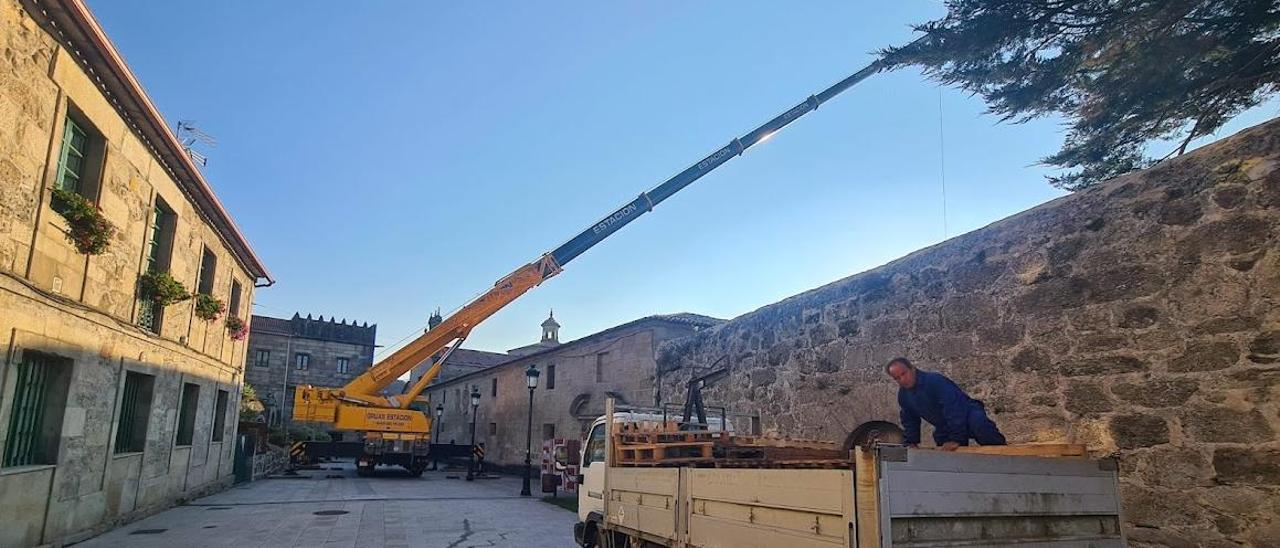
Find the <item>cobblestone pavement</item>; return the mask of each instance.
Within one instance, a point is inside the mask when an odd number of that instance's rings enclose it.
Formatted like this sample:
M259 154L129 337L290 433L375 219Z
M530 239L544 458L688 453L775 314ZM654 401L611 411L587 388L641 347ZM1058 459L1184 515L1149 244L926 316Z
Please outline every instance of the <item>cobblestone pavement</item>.
M80 544L84 547L199 547L234 546L239 548L277 546L338 547L430 547L451 548L507 546L560 548L573 547L572 527L577 515L540 500L537 484L534 498L519 497L520 479L506 477L465 482L462 473L428 472L416 479L391 469L369 478L357 477L350 465L326 465L325 470L303 471L301 479L269 479L245 484L121 527Z

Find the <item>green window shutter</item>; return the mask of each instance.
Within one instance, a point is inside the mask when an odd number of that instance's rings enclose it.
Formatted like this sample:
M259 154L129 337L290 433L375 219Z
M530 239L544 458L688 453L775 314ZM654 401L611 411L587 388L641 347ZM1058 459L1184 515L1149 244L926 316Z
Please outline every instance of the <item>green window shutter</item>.
M46 399L49 368L37 353L25 352L22 361L18 366L16 384L9 424L8 434L3 463L4 467L40 464L43 457L40 453L39 438L41 432Z
M81 192L82 188L81 181L84 175L85 155L88 144L88 134L69 117L65 120L65 127L61 150L56 184L57 188L74 192Z
M127 374L120 408L121 413L115 441L115 452L119 453L137 451L141 448L135 448L134 432L137 416L137 406L140 387L136 377Z

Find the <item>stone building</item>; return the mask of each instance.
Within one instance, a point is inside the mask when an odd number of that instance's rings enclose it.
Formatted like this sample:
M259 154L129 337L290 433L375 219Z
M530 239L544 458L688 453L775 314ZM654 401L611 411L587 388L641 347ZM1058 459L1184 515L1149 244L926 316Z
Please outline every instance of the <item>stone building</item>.
M0 332L5 350L0 362L0 547L69 543L231 484L239 397L246 344L226 317L246 318L255 288L271 282L270 275L83 3L76 0L0 0L0 169ZM148 297L167 285L143 286L143 279L180 281L184 292L199 292L214 313L220 300L225 310L217 320L196 317L196 298L163 305ZM115 229L103 231L103 219Z
M481 392L481 400L476 415L476 443L486 443L486 462L509 466L523 464L529 394L524 372L531 364L539 369L541 376L534 397L532 422L535 452L543 439L582 436L590 422L603 413L604 399L610 395L624 403L652 406L662 398L657 388L656 348L664 342L686 337L722 322L715 318L685 313L645 317L566 343L559 343L558 334L559 325L551 318L543 324L543 335L538 343L513 350L501 364L456 375L430 385L425 392L433 409L438 403L445 405L438 438L444 441L469 442L472 418L469 394L473 385Z
M253 315L244 365L246 382L252 385L266 408L266 417L270 425L276 426L291 422L294 387L300 384L327 387L340 387L364 372L373 364L377 325L349 323L345 320L305 317L295 313L290 319Z
M674 389L690 376L690 368L726 356L733 373L710 388L706 398L760 413L765 429L788 436L842 440L857 424L874 419L897 422L896 387L882 369L896 355L910 356L924 368L943 371L983 401L1012 442L1084 442L1093 454L1119 457L1127 534L1133 546L1280 546L1280 168L1280 121L1272 121L1178 158L1053 201L879 267L756 310L690 338L668 344L659 352L664 390Z

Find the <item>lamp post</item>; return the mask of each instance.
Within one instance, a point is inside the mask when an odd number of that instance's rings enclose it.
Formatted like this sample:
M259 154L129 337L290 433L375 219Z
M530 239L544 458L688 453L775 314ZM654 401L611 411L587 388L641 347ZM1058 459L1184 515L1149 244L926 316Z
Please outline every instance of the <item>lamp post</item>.
M438 403L435 409L435 434L431 441L434 445L439 443L439 432L441 428L442 416L444 411L444 407L442 403ZM434 470L438 469L438 458L432 457L432 469Z
M538 383L539 371L533 364L530 364L525 373L529 395L529 402L528 406L525 469L522 488L520 496L531 496L531 490L530 485L532 472L531 465L531 449L532 415L533 395Z
M475 434L477 411L481 395L477 386L473 385L472 390L470 395L472 412L471 435L471 448L472 448L466 481L473 481L475 476Z
M440 425L442 421L442 416L444 411L444 407L442 403L438 403L435 409L436 424L435 433L434 439L435 443L439 443L439 430L441 429Z

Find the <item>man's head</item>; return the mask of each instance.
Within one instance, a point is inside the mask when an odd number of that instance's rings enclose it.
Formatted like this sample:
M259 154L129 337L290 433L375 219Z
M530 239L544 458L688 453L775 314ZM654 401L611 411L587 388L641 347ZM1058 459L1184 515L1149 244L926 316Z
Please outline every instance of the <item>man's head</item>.
M899 386L906 389L910 389L915 386L917 378L917 371L911 362L907 358L899 357L890 361L885 368L887 373L897 382Z

